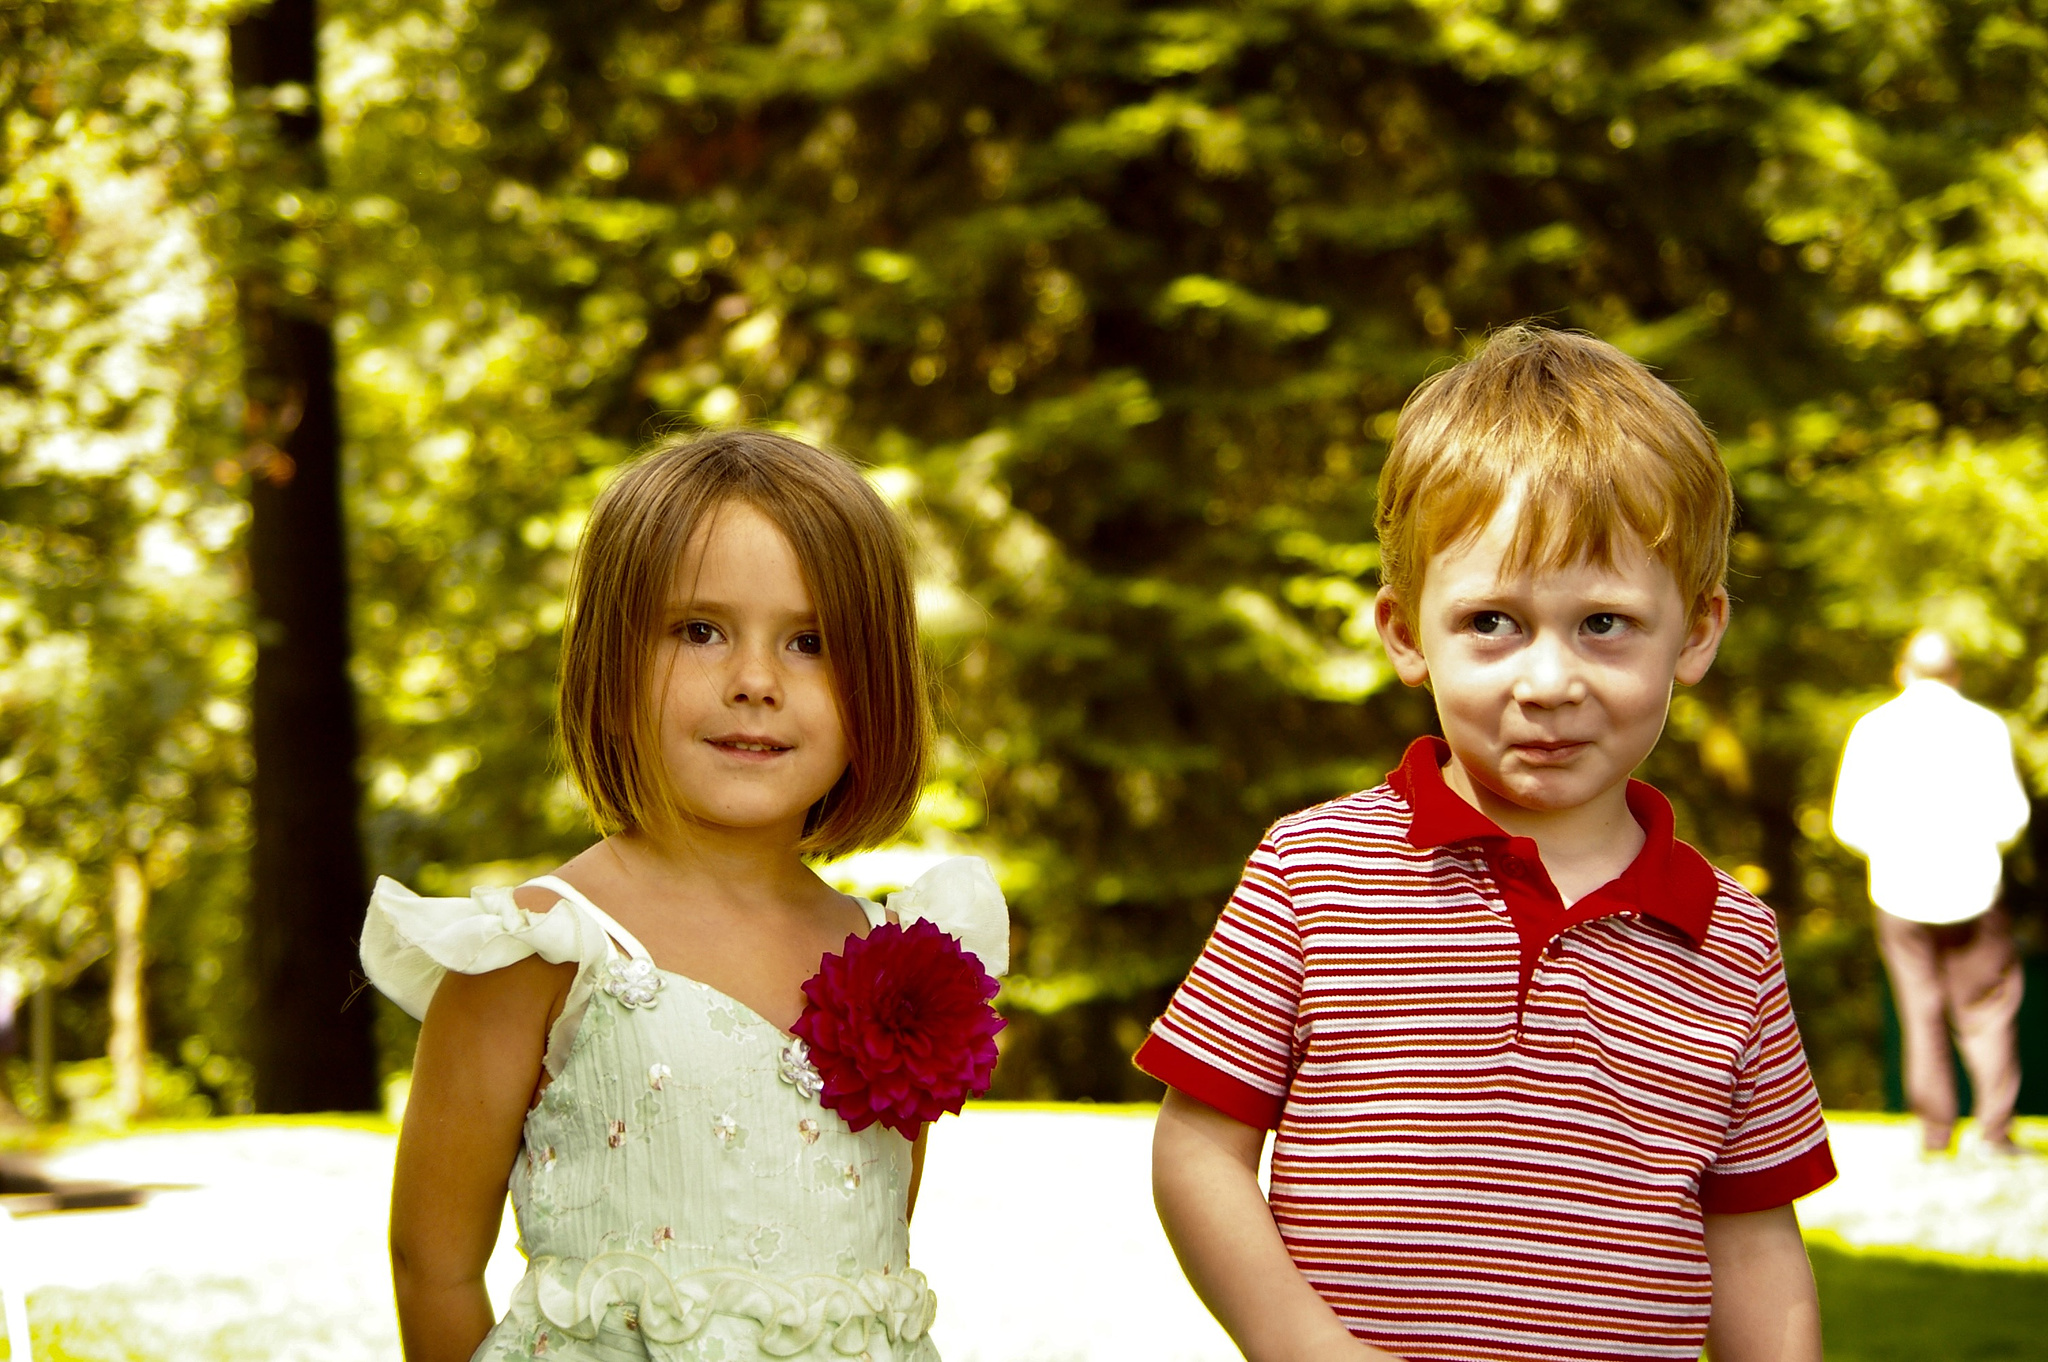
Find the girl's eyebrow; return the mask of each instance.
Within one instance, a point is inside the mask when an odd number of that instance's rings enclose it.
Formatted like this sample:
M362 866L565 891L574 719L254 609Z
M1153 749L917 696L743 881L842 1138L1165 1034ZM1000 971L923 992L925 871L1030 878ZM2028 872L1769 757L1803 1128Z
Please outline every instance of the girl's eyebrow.
M730 616L741 612L740 608L732 603L701 597L689 598L677 597L671 599L667 606L668 614L675 615L698 613ZM787 612L782 616L785 621L800 624L816 625L819 617L816 609Z

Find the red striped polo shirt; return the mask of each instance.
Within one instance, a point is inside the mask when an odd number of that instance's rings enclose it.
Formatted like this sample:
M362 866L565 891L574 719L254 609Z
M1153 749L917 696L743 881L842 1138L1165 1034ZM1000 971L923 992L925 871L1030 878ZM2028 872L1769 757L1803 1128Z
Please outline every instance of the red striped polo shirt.
M1825 1128L1790 1006L1771 910L1673 836L1670 806L1649 786L1631 781L1628 806L1646 831L1645 847L1623 875L1566 909L1529 841L1511 837L1443 784L1441 742L1422 739L1387 784L1281 819L1258 848L1210 940L1135 1059L1145 1072L1249 1125L1277 1129L1269 1178L1272 1214L1296 1264L1357 1336L1410 1361L1699 1358L1712 1301L1701 1214L1783 1206L1834 1177Z

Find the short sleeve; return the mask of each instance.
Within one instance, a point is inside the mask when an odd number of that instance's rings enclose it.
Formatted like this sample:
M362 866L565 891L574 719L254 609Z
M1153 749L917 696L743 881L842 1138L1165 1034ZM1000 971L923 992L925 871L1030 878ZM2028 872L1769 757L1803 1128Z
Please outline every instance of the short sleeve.
M1832 1181L1836 1175L1819 1098L1804 1055L1786 985L1781 956L1774 943L1760 986L1757 1023L1742 1059L1733 1097L1730 1128L1720 1153L1702 1175L1699 1198L1703 1213L1742 1213L1784 1206Z
M1295 910L1275 841L1270 836L1253 855L1236 890L1189 973L1133 1060L1148 1075L1248 1125L1267 1130L1278 1124L1296 1064L1296 1026L1303 979L1303 954Z
M604 929L566 896L545 912L521 909L511 888L479 888L466 898L423 898L392 879L379 877L370 902L360 946L361 960L370 982L413 1018L422 1019L446 973L482 974L505 967L534 954L551 963L574 963L578 968L561 1013L550 1032L544 1064L551 1075L560 1072L591 994L596 974L611 953Z

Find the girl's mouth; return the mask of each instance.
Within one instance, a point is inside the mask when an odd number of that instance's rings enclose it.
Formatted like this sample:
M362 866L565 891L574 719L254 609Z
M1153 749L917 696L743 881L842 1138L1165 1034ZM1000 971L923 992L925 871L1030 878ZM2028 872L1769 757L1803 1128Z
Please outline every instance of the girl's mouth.
M749 737L720 737L707 740L711 745L728 751L755 754L775 754L791 750L790 746L769 739Z

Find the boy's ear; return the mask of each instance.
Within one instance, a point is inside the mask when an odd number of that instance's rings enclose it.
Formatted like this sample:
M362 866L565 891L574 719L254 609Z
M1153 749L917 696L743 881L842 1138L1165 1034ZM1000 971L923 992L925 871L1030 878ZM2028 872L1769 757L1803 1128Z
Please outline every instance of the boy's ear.
M1428 679L1428 664L1420 645L1419 637L1405 606L1391 588L1383 586L1379 589L1375 601L1375 623L1384 647L1399 677L1408 687L1424 686Z
M1717 587L1693 618L1675 667L1674 679L1683 685L1695 685L1704 678L1716 656L1729 622L1730 600L1726 589Z

